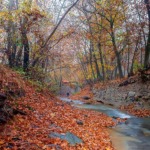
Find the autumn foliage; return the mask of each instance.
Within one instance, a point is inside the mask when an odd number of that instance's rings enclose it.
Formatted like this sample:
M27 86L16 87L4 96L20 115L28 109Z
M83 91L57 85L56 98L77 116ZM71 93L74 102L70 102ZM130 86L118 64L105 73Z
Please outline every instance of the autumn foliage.
M133 103L131 104L130 104L126 106L121 106L120 109L123 110L124 110L135 116L140 117L149 117L150 115L150 110L148 109L143 109L145 108L141 109L138 109L134 106L137 105Z
M86 86L79 92L69 97L74 100L83 100L84 96L90 97L88 98L92 100L93 96L93 94L91 90L90 86L86 85L88 86Z
M28 150L26 149L32 150L36 150L40 149L46 150L55 149L55 144L66 150L71 150L75 149L84 150L95 150L99 149L104 150L111 150L113 149L106 127L110 127L114 125L114 123L111 118L101 113L90 111L83 110L79 110L75 108L68 104L62 102L52 95L51 94L37 93L33 87L28 83L24 81L15 73L5 68L8 73L7 77L7 81L9 80L13 80L13 82L17 83L24 88L25 92L25 96L17 99L15 97L13 100L8 99L7 102L9 104L14 108L16 108L26 113L26 115L16 114L13 119L9 119L5 125L0 125L0 149L5 150L10 150L8 149L17 150ZM78 145L73 147L69 145L66 141L58 139L58 138L54 139L47 136L53 131L60 133L65 133L69 131L73 133L82 139L83 139L83 144ZM78 120L83 120L83 125L79 125L75 122ZM1 79L5 84L5 78Z
M147 0L134 0L130 1L124 0L64 0L60 2L59 0L0 0L0 65L0 92L0 96L4 98L2 102L0 98L0 150L35 150L63 149L68 150L113 150L112 144L109 137L106 127L111 127L121 121L126 121L118 118L114 124L113 119L101 113L84 110L80 110L74 107L69 103L65 103L61 101L48 91L49 89L60 95L64 85L63 81L65 78L68 82L67 88L70 88L70 92L75 91L86 85L78 94L69 97L74 100L83 100L88 103L93 103L94 95L91 89L106 89L110 83L118 85L115 95L117 98L117 94L119 87L128 83L125 81L121 86L120 82L128 79L127 77L132 76L140 70L143 82L147 84L150 79L149 72L146 70L150 68L150 2ZM66 141L55 138L50 138L48 135L52 132L57 132L63 134L67 132L73 133L83 140L83 143L73 147L69 145ZM145 109L136 109L133 99L129 105L119 107L121 109L139 117L146 117L150 116L150 111ZM3 66L8 66L12 69L20 70L23 76ZM83 126L77 123L78 120L83 121ZM141 102L142 98L137 101ZM100 98L99 102L103 103ZM127 90L123 87L122 90Z

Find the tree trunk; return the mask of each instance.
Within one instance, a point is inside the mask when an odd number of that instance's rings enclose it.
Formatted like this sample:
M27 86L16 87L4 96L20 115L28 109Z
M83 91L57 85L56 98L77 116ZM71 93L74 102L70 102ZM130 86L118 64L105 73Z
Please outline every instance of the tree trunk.
M12 52L12 40L11 35L12 37L11 30L11 25L12 23L9 19L8 23L7 32L7 43L8 41L7 48L7 53L9 66L12 67L13 66L12 59L12 54L11 56Z
M102 80L102 76L101 76L98 64L96 57L96 56L97 55L93 54L94 61L96 69L97 74L97 78L98 80Z
M10 67L13 67L13 61L12 57L13 47L13 30L12 32L13 28L12 25L13 27L13 21L12 23L11 19L8 20L7 33L7 43L8 41L7 50L8 62ZM11 12L13 8L14 4L14 2L10 0L9 1L8 6L9 16L11 16L12 12Z
M149 0L144 0L147 10L148 15L149 27L149 31L148 35L147 44L145 50L145 54L144 63L144 67L147 68L149 67L150 63L150 4Z
M14 67L16 63L15 64L16 60L16 53L17 49L16 40L17 36L16 38L16 26L13 22L12 27L12 61L13 67Z
M93 67L92 60L93 57L92 52L92 45L90 40L90 49L89 47L90 55L90 64L92 72L93 78L96 79Z
M29 44L27 36L27 29L26 28L28 19L26 18L24 18L22 19L21 28L22 42L24 50L23 66L24 71L26 72L28 70L29 64Z
M24 49L24 53L23 66L24 71L27 71L29 66L29 46L28 39L26 33L24 33L22 34Z
M22 54L23 46L22 44L18 51L16 57L16 65L15 63L16 67L22 67L22 63L21 58L22 60Z
M105 71L103 58L102 53L100 41L97 46L98 46L99 53L100 57L100 60L102 68L103 80L104 82L105 78Z
M116 42L115 39L115 35L113 30L112 28L111 36L112 40L113 48L114 51L117 59L117 64L119 72L120 79L121 78L123 78L123 73L121 64L120 55L118 51L117 50Z

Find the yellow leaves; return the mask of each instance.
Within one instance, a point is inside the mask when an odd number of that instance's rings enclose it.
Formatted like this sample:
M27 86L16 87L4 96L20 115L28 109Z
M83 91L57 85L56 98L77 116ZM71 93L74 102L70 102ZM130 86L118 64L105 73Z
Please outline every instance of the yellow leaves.
M85 148L83 148L83 150L88 150Z
M51 117L55 117L55 113L51 113L50 115Z
M3 11L1 12L0 13L0 19L7 19L9 16L8 12L4 11Z
M20 119L19 117L19 121L22 122L25 120L21 118Z
M5 142L5 141L0 139L0 146L4 144Z
M37 4L36 0L33 0L31 6L32 9L40 9L38 5Z
M21 13L27 16L30 15L36 15L44 17L46 17L46 14L43 10L42 12L39 6L38 7L36 0L31 1L27 0L26 0L22 3L21 4L19 8L20 13Z
M107 147L106 150L111 150L110 147Z
M43 149L47 149L48 147L49 146L45 145L41 148Z
M20 8L20 9L26 12L30 12L31 8L31 2L29 0L25 0L21 3Z
M4 30L2 29L0 29L0 34L4 32Z
M18 16L19 13L20 15L20 11L18 10L14 10L9 13L8 11L4 11L0 12L0 19L7 20L5 21L11 20L12 21L16 21L16 20Z
M6 15L6 12L0 12L0 17L2 17ZM8 13L7 12L7 14L8 14Z

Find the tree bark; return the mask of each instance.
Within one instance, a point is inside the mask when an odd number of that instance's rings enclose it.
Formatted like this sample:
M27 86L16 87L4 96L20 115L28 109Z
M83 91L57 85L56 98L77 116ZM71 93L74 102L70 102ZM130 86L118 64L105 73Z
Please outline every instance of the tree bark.
M97 46L98 46L99 53L100 57L100 60L102 68L103 80L104 82L105 78L105 73L104 62L102 54L101 46L100 41Z
M89 47L90 57L89 55L90 59L90 65L92 72L93 78L96 79L95 74L93 67L93 65L92 61L93 63L92 58L93 58L92 51L92 45L90 40L90 49Z
M111 35L113 47L117 60L117 64L119 72L120 79L121 78L123 78L123 74L121 62L120 57L119 51L118 53L116 44L115 35L113 29L113 27L112 30Z
M7 50L8 62L10 67L13 67L12 58L12 54L11 56L12 52L12 40L11 36L12 38L11 27L12 23L9 19L8 23L7 32Z
M54 34L61 23L66 16L73 7L77 4L79 0L76 0L76 2L72 4L64 14L58 23L54 28L50 35L48 37L45 42L42 46L41 48L44 48L47 44L48 42Z
M23 18L22 25L21 23L21 28L22 42L24 50L23 66L24 71L26 72L28 70L29 64L29 44L27 36L27 31L26 27L27 23L27 18Z
M149 25L149 31L148 35L147 44L145 50L144 64L144 68L148 68L150 64L150 4L149 0L144 0L147 10Z
M26 33L25 33L21 35L23 36L24 53L23 66L24 71L27 71L29 66L29 46L28 39Z

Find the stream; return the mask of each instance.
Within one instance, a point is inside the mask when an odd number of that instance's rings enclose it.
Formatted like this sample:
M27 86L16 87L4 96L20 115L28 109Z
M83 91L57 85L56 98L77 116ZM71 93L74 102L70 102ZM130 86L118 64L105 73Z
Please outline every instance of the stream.
M92 104L85 104L82 102L78 100L73 101L67 98L59 98L63 101L71 103L74 106L81 109L86 109L102 112L107 115L113 117L127 118L127 122L126 124L124 123L117 125L117 126L107 130L110 132L110 137L114 146L116 150L150 150L150 118L138 118L134 116L127 114L127 113L111 107L100 104L98 105L97 103L96 105Z

